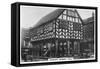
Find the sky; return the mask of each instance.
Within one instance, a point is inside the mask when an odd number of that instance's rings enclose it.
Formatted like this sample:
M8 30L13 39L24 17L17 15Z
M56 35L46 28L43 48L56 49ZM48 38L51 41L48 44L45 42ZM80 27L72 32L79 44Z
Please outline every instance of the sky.
M51 7L41 7L37 6L39 7L35 6L21 6L20 9L20 20L21 26L19 27L23 28L27 28L34 27L35 24L43 17L53 11L59 8ZM79 13L82 19L85 19L92 16L92 14L94 11L95 10L85 9L77 9L77 10Z

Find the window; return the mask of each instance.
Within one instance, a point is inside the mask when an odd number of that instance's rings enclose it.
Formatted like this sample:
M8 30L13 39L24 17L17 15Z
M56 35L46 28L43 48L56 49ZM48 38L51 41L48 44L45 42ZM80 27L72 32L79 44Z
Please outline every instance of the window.
M63 19L66 20L66 15L63 15Z
M74 23L75 19L74 17L72 21L73 21Z
M72 17L70 17L70 21L72 21Z
M68 20L70 20L70 17L68 15Z
M79 36L80 38L80 33Z
M78 22L78 18L75 18L75 22Z
M68 31L67 29L66 32Z

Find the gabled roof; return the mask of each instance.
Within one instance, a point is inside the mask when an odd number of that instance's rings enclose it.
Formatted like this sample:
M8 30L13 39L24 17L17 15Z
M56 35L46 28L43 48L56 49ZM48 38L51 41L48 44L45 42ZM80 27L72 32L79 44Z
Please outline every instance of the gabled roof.
M81 17L77 10L75 8L75 11L79 17L82 22L83 25L84 23L84 22Z
M62 14L65 9L56 9L56 10L48 14L40 19L35 26L30 29L33 29L45 23L49 23L48 22L53 20L57 18L57 17L61 15L61 12ZM78 10L74 10L78 15L82 22L83 24L83 21L77 11Z
M64 10L65 9L56 9L56 10L45 16L39 20L35 26L36 27L48 22L53 20L57 18Z

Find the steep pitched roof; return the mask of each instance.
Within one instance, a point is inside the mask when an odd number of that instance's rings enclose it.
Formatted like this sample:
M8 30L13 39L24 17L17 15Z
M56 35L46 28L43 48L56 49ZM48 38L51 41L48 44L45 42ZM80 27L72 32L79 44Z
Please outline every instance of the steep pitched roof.
M33 29L45 23L49 23L48 22L53 20L57 18L65 9L56 9L56 10L48 14L40 19L35 26L30 29ZM83 24L83 21L77 11L76 9L75 11L78 15L80 18Z
M84 22L81 17L77 10L75 8L75 11L79 17L82 22L83 25L84 23Z
M57 18L64 10L65 9L56 9L56 10L45 16L39 20L35 26L36 27L48 22L53 20Z

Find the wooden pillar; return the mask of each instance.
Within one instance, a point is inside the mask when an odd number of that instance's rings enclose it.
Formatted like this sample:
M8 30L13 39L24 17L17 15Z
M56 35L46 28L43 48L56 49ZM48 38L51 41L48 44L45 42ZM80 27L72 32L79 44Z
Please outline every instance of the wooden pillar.
M78 54L80 54L80 42L78 42Z
M70 54L70 41L68 41L68 57Z
M55 57L59 56L58 55L58 39L55 39L55 44L56 48Z

